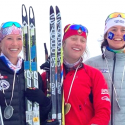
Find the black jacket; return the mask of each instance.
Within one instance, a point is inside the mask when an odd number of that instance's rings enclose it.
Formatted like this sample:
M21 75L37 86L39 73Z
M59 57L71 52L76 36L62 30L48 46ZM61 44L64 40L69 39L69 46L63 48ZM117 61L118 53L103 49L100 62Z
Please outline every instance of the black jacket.
M13 116L9 119L8 120L4 118L4 115L3 117L4 125L26 125L26 114L25 116L26 107L24 93L25 89L25 85L24 70L24 64L22 64L22 68L20 69L18 73L16 73L15 83L14 94L11 105L14 109L14 111ZM12 91L13 82L14 72L10 69L9 69L7 65L5 65L3 61L0 58L0 72L1 76L3 76L3 78L1 77L0 81L0 85L4 82L6 86L4 87L8 88L5 90L5 97L7 101L8 106L9 105L11 97ZM41 122L47 119L48 113L50 111L51 107L51 102L48 106L44 107L40 107L40 120ZM38 76L39 89L40 89L44 88L42 87L43 83L42 85L42 80L40 74ZM2 110L2 116L5 108L5 106L4 105L2 108L1 106Z

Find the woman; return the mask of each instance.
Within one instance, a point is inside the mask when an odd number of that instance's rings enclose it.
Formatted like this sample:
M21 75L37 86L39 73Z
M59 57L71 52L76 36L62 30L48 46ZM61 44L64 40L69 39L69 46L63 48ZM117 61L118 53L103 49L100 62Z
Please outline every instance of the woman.
M67 112L65 112L65 125L108 125L110 117L110 101L106 83L101 73L96 69L86 65L82 63L83 59L82 57L83 55L86 51L87 37L88 31L84 26L75 24L71 25L69 23L64 29L63 43L64 59L64 79L63 83L65 106L66 109L67 107ZM48 61L40 67L43 69L46 69ZM42 73L42 77L46 78L44 77Z
M51 104L49 98L46 97L42 91L42 80L40 74L38 76L39 89L32 89L27 88L25 92L25 87L24 68L24 61L19 55L20 51L21 52L23 44L22 39L22 32L21 25L17 22L6 22L1 25L0 32L0 47L1 51L0 60L0 105L2 110L2 114L4 125L26 125L26 105L25 98L26 96L28 100L39 103L40 109L40 121L42 122L46 120L47 118L48 112L51 107Z
M111 116L110 125L121 125L125 124L125 104L124 106L125 98L125 87L124 83L125 83L124 79L125 63L125 53L124 49L125 45L125 14L116 12L117 13L113 13L108 16L105 22L104 39L101 45L102 57L101 55L96 57L94 57L86 61L85 63L94 67L100 70L103 74L106 80L107 81L111 99Z

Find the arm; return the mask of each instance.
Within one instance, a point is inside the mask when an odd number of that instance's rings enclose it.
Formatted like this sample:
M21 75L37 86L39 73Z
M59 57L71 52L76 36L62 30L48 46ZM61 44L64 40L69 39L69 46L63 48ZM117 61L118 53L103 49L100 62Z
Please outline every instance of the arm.
M95 114L93 118L91 120L88 125L108 125L110 118L111 107L110 102L108 90L107 85L107 83L106 83L104 78L100 71L99 71L95 69L93 70L95 71L92 71L90 76L93 76L91 77L93 86L92 92L93 94L93 104L95 112Z
M46 76L46 72L44 72L41 74L42 80L42 84L43 82L42 89L46 96L47 94L47 83Z

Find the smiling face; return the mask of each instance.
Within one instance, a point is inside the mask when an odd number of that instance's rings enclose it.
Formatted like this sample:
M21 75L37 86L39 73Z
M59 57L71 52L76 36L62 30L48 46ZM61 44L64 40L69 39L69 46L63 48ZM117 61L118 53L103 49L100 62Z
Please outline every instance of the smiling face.
M106 37L107 40L110 48L117 50L117 49L121 49L125 46L125 42L123 38L123 36L125 33L125 27L121 26L114 26L110 28L107 32L107 34L110 32L112 32L114 35L113 39L111 41L108 37L108 34Z
M82 36L74 35L69 37L64 41L63 46L64 59L68 62L71 63L74 63L78 61L81 56L82 56L86 49L86 39Z
M23 43L22 42L22 36L21 35L13 34L11 35L7 35L0 43L0 45L2 52L10 61L10 62L14 63L12 62L17 62L19 53L21 52Z

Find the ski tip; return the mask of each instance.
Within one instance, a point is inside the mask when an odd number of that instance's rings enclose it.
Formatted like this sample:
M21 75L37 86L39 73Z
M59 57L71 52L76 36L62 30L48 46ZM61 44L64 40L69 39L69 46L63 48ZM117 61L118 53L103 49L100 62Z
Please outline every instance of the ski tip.
M53 7L51 4L50 9L50 10L54 8Z
M22 6L25 6L25 4L22 4Z
M25 10L26 8L25 4L22 4L22 11L24 7Z
M56 7L56 13L59 13L60 11L57 5Z
M56 10L57 8L59 10L58 6L56 6Z
M22 4L22 22L24 22L24 21L28 23L27 14L27 12L25 4Z
M29 10L31 8L33 11L33 7L31 6L30 5Z
M52 6L50 6L50 14L54 13L54 10Z

